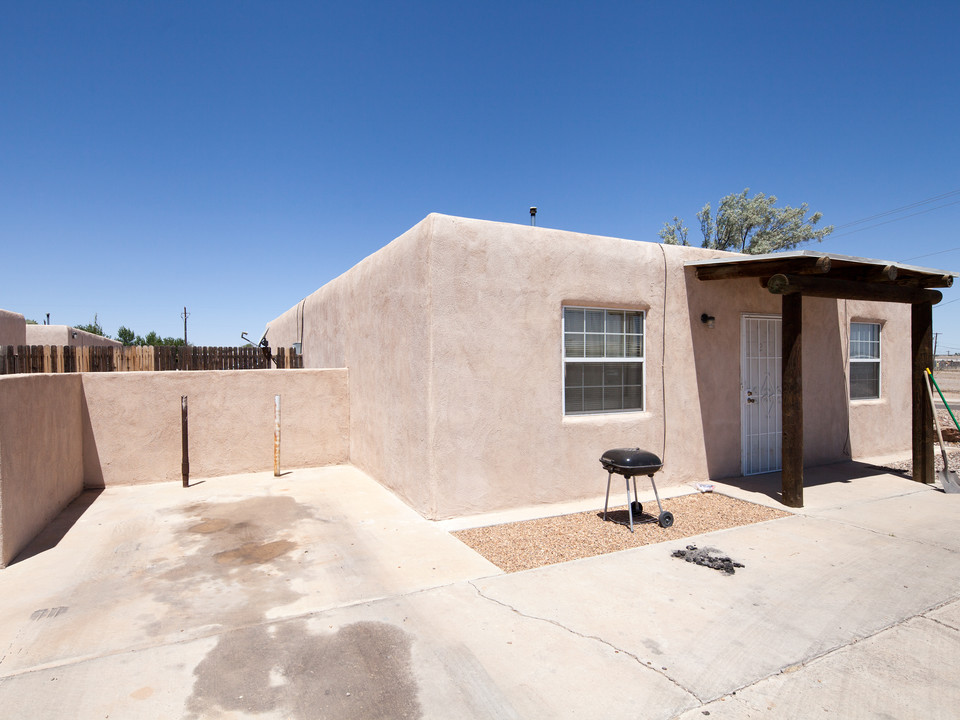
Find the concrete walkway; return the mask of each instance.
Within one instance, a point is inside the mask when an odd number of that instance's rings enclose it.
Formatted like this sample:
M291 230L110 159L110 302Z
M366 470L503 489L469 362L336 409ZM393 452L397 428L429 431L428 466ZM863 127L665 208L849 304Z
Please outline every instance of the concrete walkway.
M186 490L171 484L115 488L83 496L0 577L0 714L5 718L603 718L906 718L956 718L960 697L960 498L852 463L807 471L806 508L788 518L510 575L502 573L436 525L421 518L356 468L344 467L210 479ZM730 576L671 557L671 551L693 543L716 548L746 566ZM776 505L777 475L718 484L717 491Z

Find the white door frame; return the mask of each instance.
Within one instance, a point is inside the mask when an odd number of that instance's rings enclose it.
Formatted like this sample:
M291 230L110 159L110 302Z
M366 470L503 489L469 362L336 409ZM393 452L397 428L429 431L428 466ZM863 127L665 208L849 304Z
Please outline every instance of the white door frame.
M781 401L782 322L781 315L756 314L742 314L741 319L741 385L740 401L741 417L741 471L744 476L779 471L781 467L782 452Z

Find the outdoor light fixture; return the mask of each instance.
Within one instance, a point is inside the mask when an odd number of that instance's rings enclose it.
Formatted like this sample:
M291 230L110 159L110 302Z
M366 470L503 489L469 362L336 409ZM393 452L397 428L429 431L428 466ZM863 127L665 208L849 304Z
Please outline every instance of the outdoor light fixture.
M701 322L709 328L714 328L715 324L715 317L707 314L708 313L703 313L700 317Z

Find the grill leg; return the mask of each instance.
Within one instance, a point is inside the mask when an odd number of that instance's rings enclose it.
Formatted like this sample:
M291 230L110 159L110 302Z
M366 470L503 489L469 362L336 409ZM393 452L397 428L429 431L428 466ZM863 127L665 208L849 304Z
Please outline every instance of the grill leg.
M610 485L612 476L612 472L608 472L608 480L604 510L603 520L606 521L607 517L607 513L609 497Z
M649 475L653 488L660 512L663 513L663 510L656 487L653 475Z
M630 478L625 476L627 495L627 505L629 516L631 533L633 533L634 529L632 507L632 503L630 493Z

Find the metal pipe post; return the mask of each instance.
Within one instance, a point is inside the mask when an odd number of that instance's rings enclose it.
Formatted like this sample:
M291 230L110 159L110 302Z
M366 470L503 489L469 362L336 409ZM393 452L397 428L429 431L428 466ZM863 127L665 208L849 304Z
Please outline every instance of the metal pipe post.
M182 486L185 488L189 487L189 464L188 441L188 400L187 396L181 396L181 423L182 445Z
M274 476L279 478L280 474L280 395L275 395L275 421L274 444Z

